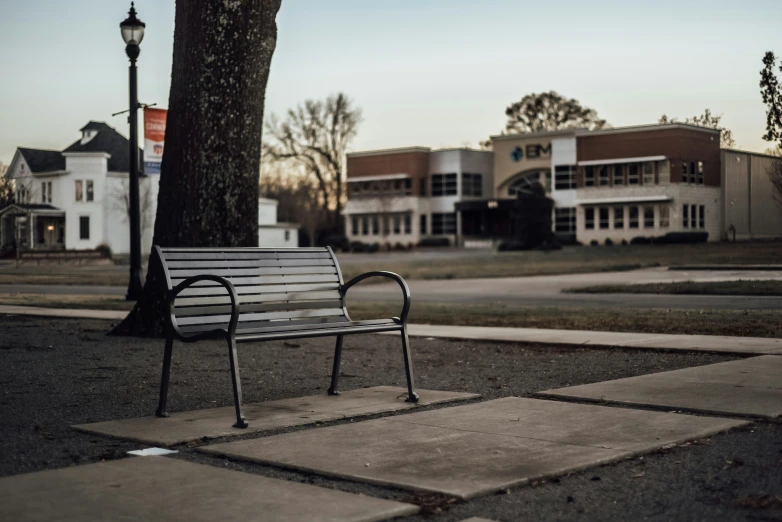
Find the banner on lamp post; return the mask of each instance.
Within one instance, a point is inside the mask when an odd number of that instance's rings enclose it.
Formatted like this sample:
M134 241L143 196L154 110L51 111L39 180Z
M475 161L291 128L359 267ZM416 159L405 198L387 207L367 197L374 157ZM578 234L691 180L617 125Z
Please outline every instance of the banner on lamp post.
M166 122L167 110L158 108L144 107L144 174L160 174L161 163L163 154Z

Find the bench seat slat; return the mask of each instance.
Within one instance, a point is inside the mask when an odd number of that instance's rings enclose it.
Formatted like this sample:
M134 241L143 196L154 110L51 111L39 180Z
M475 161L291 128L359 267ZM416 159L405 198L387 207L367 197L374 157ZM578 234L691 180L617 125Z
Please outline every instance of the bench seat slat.
M263 295L277 293L320 291L325 291L338 290L340 285L336 282L320 282L309 284L291 284L287 285L283 284L271 285L251 285L247 286L239 285L235 286L238 295ZM183 297L221 295L228 295L226 289L221 286L194 286L185 289L179 293L179 297Z
M373 325L357 325L351 324L340 327L328 328L315 328L307 330L296 330L269 332L247 333L241 336L237 335L236 342L247 342L267 340L272 340L295 339L337 335L340 334L344 335L357 334L376 333L401 330L402 326L392 322L392 323Z
M170 276L172 280L176 278L185 278L205 274L215 275L228 278L229 279L240 276L290 275L327 274L336 274L336 268L324 266L320 267L262 267L240 268L182 269L170 269Z
M342 308L331 308L327 309L303 310L261 313L241 313L239 317L239 322L262 320L313 317L345 315ZM219 315L178 318L176 320L178 325L207 324L225 324L229 322L230 318L230 314L223 314Z
M272 303L254 303L244 304L240 306L240 322L243 315L248 313L278 310L304 310L326 308L341 308L341 300L316 300L314 301L276 302ZM175 306L175 314L178 318L196 316L207 316L223 314L230 314L232 310L232 306L229 304L220 306Z
M170 270L189 268L194 269L205 270L213 268L229 268L236 267L240 268L261 267L281 267L288 266L292 267L305 266L329 266L334 267L333 261L328 258L315 258L313 259L257 259L235 260L203 260L181 261L176 260L168 261L167 264Z
M306 327L309 325L320 325L347 321L346 316L331 316L329 317L314 317L302 319L286 319L267 321L261 321L239 324L238 328L246 329L257 328L264 328L274 324L277 327L287 326ZM184 333L190 333L214 329L215 325L190 325L179 328ZM219 326L227 326L227 321L225 324Z
M337 274L289 275L288 276L282 275L246 277L238 277L230 278L231 283L235 285L258 285L280 283L306 283L329 282L338 282ZM204 281L193 284L190 288L194 288L200 286L220 286L216 283L208 281ZM172 278L170 282L175 286L184 281L187 278Z
M188 253L179 253L163 254L163 258L167 261L172 260L249 260L263 259L265 260L286 259L331 259L330 255L326 252L317 252L296 254L286 253L262 253L240 252L219 253L211 252L200 253L190 252Z

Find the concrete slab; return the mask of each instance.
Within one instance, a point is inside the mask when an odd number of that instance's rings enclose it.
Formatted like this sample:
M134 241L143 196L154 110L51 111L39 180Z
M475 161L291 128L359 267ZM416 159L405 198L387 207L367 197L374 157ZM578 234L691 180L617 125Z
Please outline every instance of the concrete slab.
M105 520L186 522L237 521L376 521L418 512L416 506L256 475L157 456L145 458L132 458L0 478L0 520L19 522L48 521L92 522Z
M27 315L53 317L76 318L102 319L111 320L122 320L128 315L128 311L102 310L80 309L50 308L24 306L4 305L0 305L0 314L7 315Z
M537 394L544 397L563 397L622 404L656 406L707 413L772 418L782 416L782 357L770 355L752 358L597 383L545 391Z
M697 351L746 355L782 355L782 339L720 336L659 334L544 329L524 328L426 325L410 324L408 330L410 335L420 337L450 338L489 341L526 342L549 344L568 344L582 346L601 346L646 349L662 349L676 351Z
M470 517L470 518L462 520L461 522L495 522L494 520L478 517Z
M414 409L420 406L478 398L478 394L429 390L418 390L420 400L418 404L406 403L407 392L405 388L385 386L346 391L339 396L320 395L248 404L244 404L244 412L250 427L243 429L234 428L235 411L233 406L175 413L164 419L153 416L77 425L73 426L76 430L150 444L169 446L197 439L246 434L303 425L401 410Z
M439 492L463 498L470 498L545 477L557 475L613 461L670 444L710 435L746 423L740 421L510 397L474 404L306 431L203 447L199 451L245 460L310 471L355 480L416 490Z

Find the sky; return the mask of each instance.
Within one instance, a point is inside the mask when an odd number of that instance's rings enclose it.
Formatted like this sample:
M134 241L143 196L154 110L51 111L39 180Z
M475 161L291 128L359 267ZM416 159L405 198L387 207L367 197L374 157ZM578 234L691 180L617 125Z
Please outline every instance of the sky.
M277 17L278 37L266 93L265 115L282 113L307 99L322 99L339 91L348 94L364 114L352 151L411 146L446 147L473 146L505 128L505 107L529 93L553 90L582 102L615 127L655 123L662 113L682 119L712 109L732 131L739 147L762 152L769 144L760 139L765 130L765 111L758 85L764 52L771 50L782 58L782 0L554 0L532 2L524 0L284 0ZM80 137L78 130L89 120L105 121L127 136L127 115L110 116L128 107L127 62L118 24L126 17L129 3L123 0L0 0L0 161L9 163L17 146L61 150ZM175 10L173 0L138 0L135 8L147 27L139 61L139 100L166 108L169 94Z

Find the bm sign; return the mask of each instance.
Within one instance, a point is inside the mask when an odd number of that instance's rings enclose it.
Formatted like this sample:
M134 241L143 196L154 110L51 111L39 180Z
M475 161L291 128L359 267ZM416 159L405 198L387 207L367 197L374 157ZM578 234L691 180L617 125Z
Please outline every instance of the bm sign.
M536 159L550 157L551 153L551 145L550 143L546 145L536 144L529 144L523 147L521 146L517 146L510 150L511 161L518 162L525 158L530 159Z

